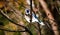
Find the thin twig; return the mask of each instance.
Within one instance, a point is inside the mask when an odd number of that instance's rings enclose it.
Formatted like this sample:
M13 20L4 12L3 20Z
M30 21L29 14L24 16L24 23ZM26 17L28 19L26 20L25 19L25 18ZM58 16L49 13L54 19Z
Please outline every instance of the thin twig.
M30 24L32 21L32 0L30 0Z

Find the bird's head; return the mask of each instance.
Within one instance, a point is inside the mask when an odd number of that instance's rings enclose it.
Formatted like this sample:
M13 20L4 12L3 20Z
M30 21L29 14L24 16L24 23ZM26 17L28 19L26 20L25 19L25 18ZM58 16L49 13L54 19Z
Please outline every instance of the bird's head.
M26 9L25 12L26 15L30 15L30 10L28 9Z

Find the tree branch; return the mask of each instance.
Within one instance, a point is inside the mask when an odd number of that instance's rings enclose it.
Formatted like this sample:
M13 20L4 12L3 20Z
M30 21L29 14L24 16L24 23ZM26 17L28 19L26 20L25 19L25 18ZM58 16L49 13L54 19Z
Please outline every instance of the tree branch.
M21 31L23 30L19 31L13 30L1 29L0 27L0 30L4 31L13 32L27 32L25 30Z
M54 18L48 7L47 6L46 2L44 0L39 0L40 3L44 10L48 18L51 25L52 26L52 29L55 35L59 35L58 26L57 26L57 23L53 21L51 21L51 20L56 20ZM50 19L51 19L51 20Z
M14 24L18 26L20 26L24 28L26 32L27 32L31 35L32 35L31 31L26 27L18 24L12 20L11 21L11 17L10 19L0 8L0 13L7 19Z

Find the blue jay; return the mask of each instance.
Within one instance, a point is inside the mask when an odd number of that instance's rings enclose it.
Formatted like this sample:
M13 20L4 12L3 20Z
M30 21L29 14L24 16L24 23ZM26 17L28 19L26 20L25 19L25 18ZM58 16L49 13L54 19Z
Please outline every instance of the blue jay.
M46 25L40 20L38 20L38 15L35 15L32 11L32 22L37 22L42 25ZM25 14L24 18L30 23L30 19L29 14L30 16L30 10L28 9L25 10Z

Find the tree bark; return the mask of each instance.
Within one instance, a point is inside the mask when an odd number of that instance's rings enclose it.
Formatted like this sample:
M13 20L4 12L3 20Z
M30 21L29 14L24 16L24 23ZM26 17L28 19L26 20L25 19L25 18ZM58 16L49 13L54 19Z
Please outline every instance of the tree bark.
M47 7L47 4L43 1L45 0L39 0L40 3L45 11L46 14L50 22L52 29L54 33L54 35L59 35L57 23L53 21L55 20L50 11Z

